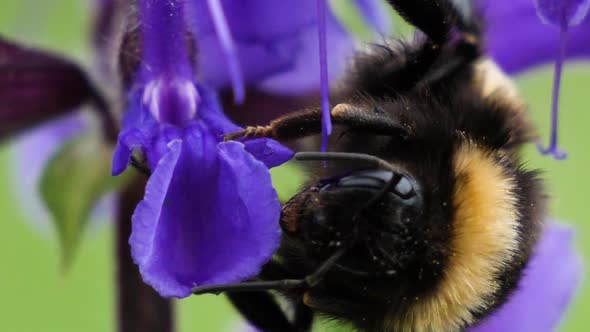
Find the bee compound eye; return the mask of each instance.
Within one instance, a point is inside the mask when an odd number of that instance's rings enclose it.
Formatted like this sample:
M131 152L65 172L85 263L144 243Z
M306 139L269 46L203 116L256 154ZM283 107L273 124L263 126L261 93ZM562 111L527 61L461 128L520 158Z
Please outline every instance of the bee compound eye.
M386 186L391 185L390 192L404 200L413 198L416 194L416 184L414 180L406 175L385 170L363 170L354 172L342 177L325 182L320 187L321 192L331 191L335 189L362 189L374 192L382 191Z
M335 187L342 188L360 188L376 190L382 190L393 177L393 173L388 171L380 170L366 170L362 171L359 171L343 177L338 180Z

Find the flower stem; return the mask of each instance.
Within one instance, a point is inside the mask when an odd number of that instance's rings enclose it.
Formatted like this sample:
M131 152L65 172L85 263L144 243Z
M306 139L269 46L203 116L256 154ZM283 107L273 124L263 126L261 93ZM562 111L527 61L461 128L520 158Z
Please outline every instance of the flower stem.
M115 225L116 262L117 266L116 276L117 290L117 308L118 332L133 332L137 331L148 332L173 332L174 328L172 304L170 300L162 298L149 286L143 282L137 266L133 263L128 242L131 232L131 217L137 204L143 197L144 180L139 179L134 181L129 187L119 193L117 221Z

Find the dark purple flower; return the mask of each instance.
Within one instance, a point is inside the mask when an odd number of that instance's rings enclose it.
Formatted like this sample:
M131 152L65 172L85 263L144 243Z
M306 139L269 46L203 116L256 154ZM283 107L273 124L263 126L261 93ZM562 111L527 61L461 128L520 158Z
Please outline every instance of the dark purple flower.
M81 105L89 101L100 101L94 89L83 70L74 63L56 55L19 46L0 37L0 139L4 138L35 126L39 124L75 110Z
M148 182L144 199L138 206L133 217L133 228L130 240L133 258L138 265L145 281L156 289L164 297L184 297L190 295L191 287L213 283L236 282L256 275L261 265L268 261L276 248L280 235L278 224L280 205L272 185L268 168L276 166L291 158L292 152L271 140L261 139L245 144L238 142L223 142L223 134L240 129L224 116L219 106L216 94L204 85L193 80L194 72L185 34L183 1L140 1L139 19L141 23L142 58L129 93L128 108L113 161L113 173L118 174L126 168L133 150L140 151L145 155L152 173Z

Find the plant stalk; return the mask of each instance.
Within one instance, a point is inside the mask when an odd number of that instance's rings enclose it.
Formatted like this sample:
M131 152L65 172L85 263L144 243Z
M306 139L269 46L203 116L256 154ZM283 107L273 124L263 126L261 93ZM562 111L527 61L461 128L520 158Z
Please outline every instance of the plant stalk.
M131 232L131 218L136 206L143 197L143 191L145 187L145 179L137 177L127 188L118 194L117 221L115 227L116 260L117 308L117 332L174 332L174 315L171 301L161 297L148 285L143 282L137 266L132 259L128 242Z

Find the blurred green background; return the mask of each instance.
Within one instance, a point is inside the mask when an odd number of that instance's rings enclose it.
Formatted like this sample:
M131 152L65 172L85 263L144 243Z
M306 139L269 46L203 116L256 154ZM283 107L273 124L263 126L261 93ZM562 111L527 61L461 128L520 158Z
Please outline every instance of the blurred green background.
M0 216L2 227L0 233L0 331L46 332L85 331L112 331L114 327L114 316L112 228L108 226L94 228L86 237L71 270L65 275L59 271L58 245L53 233L41 230L26 219L25 208L14 198L13 175L10 144L0 146ZM532 146L527 149L526 158L530 165L544 170L552 197L551 214L563 222L572 224L577 231L577 245L584 257L585 265L590 265L590 225L587 199L590 186L590 153L588 153L590 113L586 109L590 76L590 66L570 63L565 69L561 98L561 144L569 153L569 159L559 162L539 155ZM86 40L91 10L91 1L69 0L1 0L0 5L0 35L67 54L86 64L91 57ZM176 302L179 331L232 331L240 324L239 319L222 297L202 296ZM545 139L548 132L552 77L551 67L546 66L516 78L522 93L530 105L533 117ZM583 284L571 309L564 320L560 331L586 331L590 304L590 288ZM285 177L277 176L278 186L284 185ZM538 301L544 300L541 293Z

